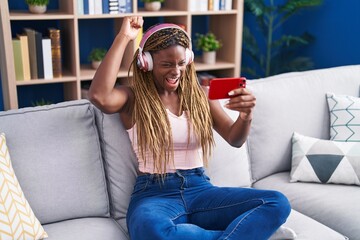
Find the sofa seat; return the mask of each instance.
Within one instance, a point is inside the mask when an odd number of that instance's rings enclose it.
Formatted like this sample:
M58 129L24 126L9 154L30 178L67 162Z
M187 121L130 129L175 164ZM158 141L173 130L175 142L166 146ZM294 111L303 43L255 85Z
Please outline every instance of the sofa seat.
M291 202L292 208L318 221L340 233L345 233L348 238L352 240L360 239L360 229L358 221L355 220L360 218L360 193L359 186L345 185L310 183L298 182L290 183L290 172L281 172L262 179L253 184L255 188L268 189L274 189L280 191L286 195Z
M292 210L284 226L293 229L297 235L296 240L334 240L344 240L348 238L326 226L303 214L293 209Z
M117 240L128 240L127 236L120 226L114 219L110 218L101 218L82 218L64 221L59 222L50 224L42 225L49 236L46 240L56 240L75 239L79 239L96 240L100 239Z

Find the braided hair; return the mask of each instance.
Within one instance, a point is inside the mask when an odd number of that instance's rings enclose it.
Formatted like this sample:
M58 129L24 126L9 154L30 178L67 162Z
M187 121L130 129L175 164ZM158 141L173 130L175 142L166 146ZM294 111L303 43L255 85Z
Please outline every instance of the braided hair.
M167 164L172 163L174 158L173 151L173 144L171 126L164 106L157 91L151 71L147 72L141 71L136 63L139 49L134 55L129 71L133 70L133 79L130 85L134 93L135 97L134 107L132 117L134 123L136 123L137 131L137 142L140 155L146 165L146 153L150 153L154 160L154 172L165 174ZM194 63L189 63L186 68L185 74L181 77L177 91L180 101L180 113L187 110L189 120L188 131L190 134L190 122L197 140L202 148L202 152L205 165L207 164L214 143L212 129L212 119L208 102L206 95L199 84L197 78ZM182 30L174 28L168 28L157 31L147 40L143 50L151 53L162 50L175 45L179 45L189 49L190 45L190 39Z

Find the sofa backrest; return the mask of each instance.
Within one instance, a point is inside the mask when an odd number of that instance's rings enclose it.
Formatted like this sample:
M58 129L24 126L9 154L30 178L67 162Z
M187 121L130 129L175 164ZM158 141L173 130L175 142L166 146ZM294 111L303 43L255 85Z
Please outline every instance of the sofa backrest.
M103 163L100 148L99 137L95 122L94 107L87 101L78 101L66 102L52 105L0 112L0 131L5 133L13 167L25 196L38 219L43 224L75 218L90 217L109 217L109 203Z
M100 135L100 139L103 159L105 164L111 208L110 209L111 216L118 222L125 232L127 232L126 217L127 210L133 188L136 178L137 161L127 133L121 122L119 114L105 114L95 107L96 118L98 130Z
M257 80L248 81L248 86L253 92L257 99L251 130L247 143L250 160L251 174L254 182L274 173L290 170L291 164L291 138L294 131L307 136L325 139L329 139L330 118L325 93L332 92L336 94L345 94L353 96L359 96L360 76L360 65L354 65L302 72L289 73Z

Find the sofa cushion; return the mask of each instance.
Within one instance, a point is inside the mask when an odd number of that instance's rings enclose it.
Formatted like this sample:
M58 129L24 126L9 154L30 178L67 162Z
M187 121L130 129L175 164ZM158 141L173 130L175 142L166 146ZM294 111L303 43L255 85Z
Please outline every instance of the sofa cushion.
M108 218L82 218L80 219L76 219L70 220L49 224L44 225L45 230L47 231L49 236L46 240L63 240L67 239L86 240L102 240L100 239L109 240L128 240L127 236L121 228L115 221L114 219Z
M291 182L301 181L306 182L330 183L345 184L353 184L360 185L360 142L340 142L328 140L324 140L305 136L295 132L292 139L292 155Z
M137 167L137 162L135 154L132 149L131 143L129 139L128 134L121 122L119 114L103 114L97 107L95 111L96 115L97 125L100 135L101 149L106 171L111 207L111 215L121 226L127 233L126 219L126 215L130 198L137 175L136 171Z
M315 183L304 183L300 182L290 183L290 176L289 172L281 172L265 178L253 184L254 188L278 190L285 194L291 203L292 208L316 220L342 234L352 239L359 239L360 233L359 224L357 220L360 219L360 204L356 204L360 202L360 192L358 186L348 185L323 184ZM316 238L319 239L328 239L326 238ZM295 228L293 229L297 232Z
M9 238L16 239L26 239L30 238L35 239L41 239L47 237L47 234L34 214L30 206L23 193L12 166L10 156L9 150L6 143L6 139L4 134L0 132L0 200L0 239L5 239Z
M92 106L86 101L79 100L46 106L25 108L17 110L4 111L0 113L0 130L6 133L8 146L11 150L12 164L25 195L35 214L42 224L75 218L94 216L104 217L109 215L109 203L103 165L101 155L99 139L95 123L95 119Z
M298 240L318 240L322 239L331 240L344 240L348 239L348 238L332 229L318 222L311 218L300 213L295 210L292 210L287 220L283 226L286 226L294 230L297 236L295 239Z
M210 177L211 181L215 185L219 186L238 187L249 187L251 184L251 180L249 162L248 155L246 149L246 143L240 148L233 147L228 143L215 131L213 131L214 135L215 145L212 156L206 169L206 174ZM235 121L238 117L239 113L235 111L230 110L224 107L224 111ZM219 100L221 105L223 106L227 100Z
M327 98L330 114L330 120L331 118L330 127L330 132L331 140L339 141L354 142L360 142L360 98L352 96L344 95L339 95L332 93L327 93Z
M291 139L293 132L297 131L305 135L323 139L330 139L329 126L330 126L329 113L325 94L328 92L336 92L339 94L358 96L360 83L360 65L354 65L309 71L298 73L288 73L263 79L248 81L248 88L252 90L257 99L257 104L254 110L254 115L251 129L248 141L248 148L250 159L251 172L253 180L255 181L277 172L285 171L289 171L291 167Z

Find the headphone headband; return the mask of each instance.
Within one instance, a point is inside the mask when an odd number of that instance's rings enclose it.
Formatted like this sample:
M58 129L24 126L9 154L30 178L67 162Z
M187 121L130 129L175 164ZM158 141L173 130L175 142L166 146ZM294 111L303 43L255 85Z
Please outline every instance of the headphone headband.
M137 66L142 70L145 72L150 71L153 69L153 61L150 52L143 52L144 44L145 46L146 42L154 33L159 31L163 29L175 28L180 30L185 34L189 41L189 47L185 49L185 59L186 65L190 64L194 59L194 54L192 50L191 51L192 46L191 39L187 32L178 25L169 23L162 23L164 24L159 24L152 27L146 31L143 37L140 42L138 51L137 62Z
M182 28L178 25L170 23L163 23L161 24L155 25L155 26L146 31L143 37L140 42L139 47L141 50L143 49L146 42L152 35L158 31L165 29L173 28L178 29L185 33L185 34L189 40L190 45L191 47L191 39L187 32Z

